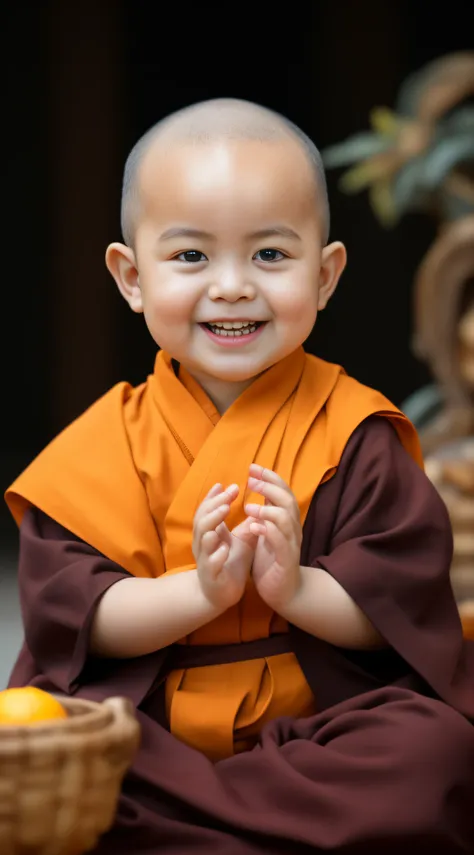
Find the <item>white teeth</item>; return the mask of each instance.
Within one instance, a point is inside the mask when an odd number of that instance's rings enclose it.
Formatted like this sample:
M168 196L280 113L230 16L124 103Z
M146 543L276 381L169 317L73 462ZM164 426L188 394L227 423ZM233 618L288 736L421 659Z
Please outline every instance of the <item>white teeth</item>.
M251 322L218 322L209 324L213 327L216 327L228 330L245 328L246 327L256 325Z
M209 326L214 334L226 337L226 336L237 337L243 335L248 335L256 331L258 325L250 323L243 323L237 322L233 324L231 323L214 324L210 323Z

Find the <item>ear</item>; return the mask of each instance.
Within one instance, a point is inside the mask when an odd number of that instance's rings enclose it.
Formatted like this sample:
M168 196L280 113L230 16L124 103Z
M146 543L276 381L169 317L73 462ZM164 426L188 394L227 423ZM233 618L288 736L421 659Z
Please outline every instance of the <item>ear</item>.
M115 280L120 292L129 305L132 310L137 313L143 312L143 304L138 272L136 263L135 254L131 248L119 242L108 245L105 258L107 268Z
M345 267L347 260L347 254L344 245L340 242L334 242L324 247L322 252L319 282L318 301L318 310L323 310L334 292Z

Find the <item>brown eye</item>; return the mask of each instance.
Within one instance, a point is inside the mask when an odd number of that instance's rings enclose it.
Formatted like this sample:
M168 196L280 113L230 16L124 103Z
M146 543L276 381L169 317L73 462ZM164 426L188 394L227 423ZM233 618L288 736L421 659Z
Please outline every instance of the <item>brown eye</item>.
M274 249L270 248L266 248L259 251L255 254L254 258L257 260L269 263L275 262L280 260L286 257L281 251Z
M175 258L186 263L198 263L204 260L207 260L206 256L200 251L192 250L188 250L190 251L185 251L176 256Z

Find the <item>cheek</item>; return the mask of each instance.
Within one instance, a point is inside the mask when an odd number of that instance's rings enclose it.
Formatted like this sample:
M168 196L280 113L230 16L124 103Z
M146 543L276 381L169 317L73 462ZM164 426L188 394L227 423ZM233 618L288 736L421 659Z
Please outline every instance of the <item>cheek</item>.
M142 284L144 311L145 315L150 322L158 323L160 326L175 325L188 321L194 310L196 299L196 290L192 285L189 277L171 276L169 271L161 271L157 269L153 277L146 278Z
M280 315L286 321L304 326L308 323L313 324L317 313L318 294L317 277L302 269L296 274L285 277L281 276L281 281L277 283L271 288L272 296L271 302L276 315Z
M180 359L189 339L189 324L190 312L186 311L182 301L171 299L165 290L149 290L144 298L143 305L143 312L145 323L152 338L159 347L171 353L176 358Z

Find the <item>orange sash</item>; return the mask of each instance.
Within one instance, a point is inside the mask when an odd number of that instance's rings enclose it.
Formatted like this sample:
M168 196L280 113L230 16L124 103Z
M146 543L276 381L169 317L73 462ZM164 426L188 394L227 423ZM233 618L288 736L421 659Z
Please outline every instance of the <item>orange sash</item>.
M422 465L421 453L416 432L406 418L382 395L347 376L340 367L308 355L301 348L261 375L221 417L200 386L182 368L177 379L169 355L159 352L153 376L135 389L124 383L114 387L62 433L33 462L6 492L7 503L18 525L27 507L34 505L137 577L155 577L167 572L182 572L195 566L192 550L193 515L213 483L238 483L241 490L227 523L232 528L244 518L245 489L251 461L278 472L295 492L303 524L315 489L335 472L350 435L365 418L376 413L390 419L407 451ZM270 659L172 672L167 683L167 701L172 733L215 758L231 754L240 733L244 739L258 723L287 710L289 695L301 715L311 707L308 689L291 653ZM261 601L251 581L240 604L183 640L192 644L222 644L248 641L286 630L286 624Z

